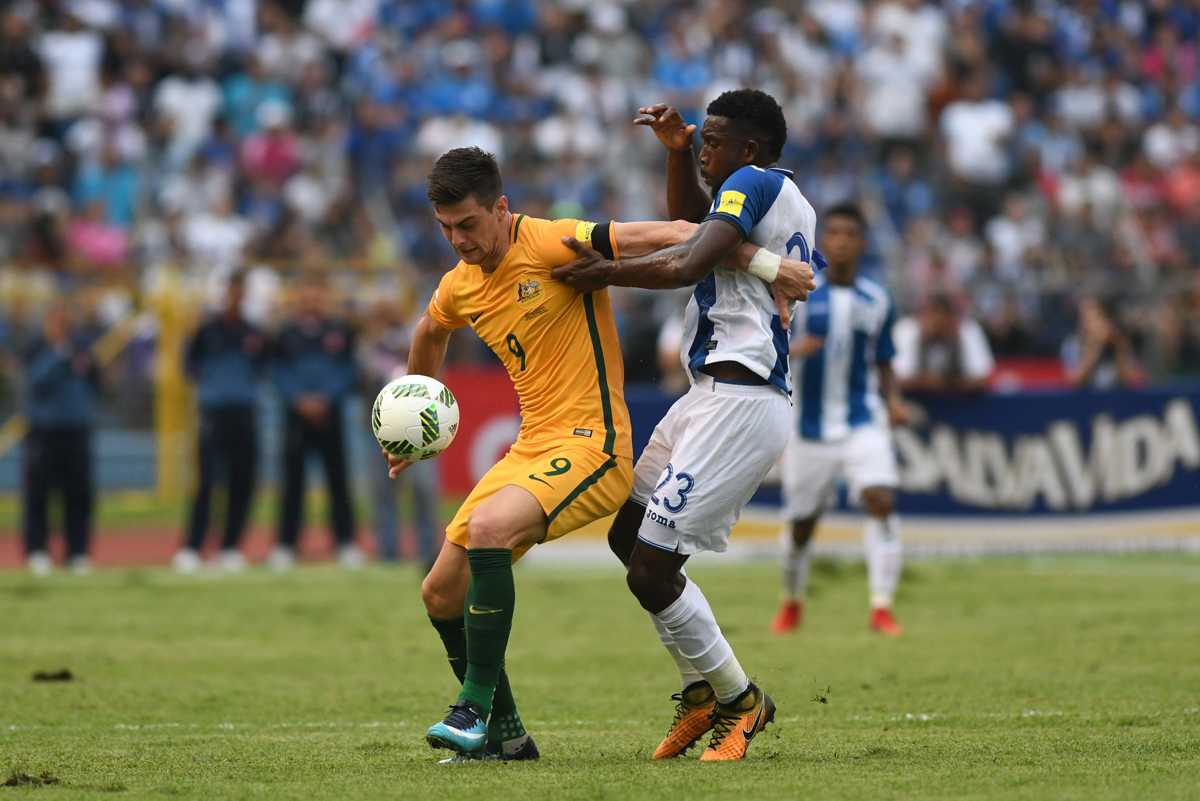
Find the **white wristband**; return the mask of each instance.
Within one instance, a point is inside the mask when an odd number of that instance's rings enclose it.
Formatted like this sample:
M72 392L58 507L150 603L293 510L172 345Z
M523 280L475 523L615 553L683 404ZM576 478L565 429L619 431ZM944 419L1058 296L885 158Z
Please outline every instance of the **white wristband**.
M756 276L768 283L773 283L777 278L780 268L782 257L768 251L764 248L760 248L751 259L747 270L749 274Z

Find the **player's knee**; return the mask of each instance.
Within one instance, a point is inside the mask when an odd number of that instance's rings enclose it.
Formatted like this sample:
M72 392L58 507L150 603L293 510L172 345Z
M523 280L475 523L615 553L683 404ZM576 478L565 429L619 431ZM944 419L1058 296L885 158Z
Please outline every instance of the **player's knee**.
M886 517L894 512L895 504L895 492L889 487L871 487L863 491L863 502L869 516L876 517Z
M470 548L512 548L513 533L509 524L502 517L482 508L478 508L471 513L468 519L467 529Z
M630 563L633 550L637 537L637 533L643 514L640 507L636 507L636 514L627 507L623 507L616 516L608 533L608 543L611 550L627 567Z
M423 581L421 587L422 599L428 614L433 617L441 619L451 619L462 615L462 599L453 599L443 582L434 577L434 574L429 574Z
M644 565L631 564L627 573L627 584L631 592L644 605L654 595L654 591L658 582L653 573Z
M671 593L678 575L666 576L649 568L649 566L635 562L631 564L627 576L627 583L631 591L645 609L653 613L661 612L665 608L678 596L678 592Z
M632 548L627 544L626 539L622 531L614 524L608 531L607 539L610 549L618 558L622 563L628 566L632 552Z

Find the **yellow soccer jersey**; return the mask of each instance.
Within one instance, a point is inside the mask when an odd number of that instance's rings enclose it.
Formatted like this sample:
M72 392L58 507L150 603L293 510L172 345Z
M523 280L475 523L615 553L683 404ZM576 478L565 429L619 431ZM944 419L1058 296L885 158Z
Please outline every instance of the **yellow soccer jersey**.
M632 457L629 414L623 396L623 365L615 321L607 289L583 295L549 277L552 269L570 262L576 254L560 240L565 234L590 243L594 224L575 220L550 221L514 214L511 249L494 272L486 275L479 266L461 262L443 277L428 310L438 324L449 329L469 325L502 360L520 397L522 420L518 442L532 448L553 442L576 441L613 455Z

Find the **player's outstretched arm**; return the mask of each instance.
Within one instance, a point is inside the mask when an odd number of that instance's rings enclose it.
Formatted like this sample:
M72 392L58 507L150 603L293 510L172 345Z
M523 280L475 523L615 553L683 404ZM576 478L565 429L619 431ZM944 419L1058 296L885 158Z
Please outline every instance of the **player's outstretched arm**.
M745 242L720 264L721 268L754 273L773 285L771 290L785 302L807 300L808 292L815 289L814 274L808 263L785 258L776 258L756 244ZM676 220L671 222L656 221L625 223L612 222L613 237L619 259L628 259L647 255L687 241L700 226L683 220Z
M434 377L443 363L453 329L442 327L430 314L427 310L417 324L410 350L407 368L407 373Z
M693 146L693 137L696 130L696 125L687 125L677 110L664 104L658 104L653 106L639 109L639 114L650 115L635 120L633 124L650 127L668 150L668 210L672 218L681 219L697 223L704 219L713 200L700 184Z
M431 316L427 310L417 324L407 363L407 373L434 377L440 368L444 360L452 330L439 325ZM389 477L394 479L412 463L401 459L383 450L389 466Z
M619 259L631 259L645 256L687 241L694 233L699 225L683 220L668 221L612 222L612 240L615 244Z
M621 261L610 261L593 248L570 237L563 237L563 242L575 251L577 259L551 272L553 277L567 283L581 292L593 291L611 285L651 288L672 288L697 284L711 269L712 254L724 249L732 238L733 245L724 256L716 258L716 263L725 268L751 272L771 284L784 329L790 326L790 302L807 300L808 292L815 288L812 271L807 263L781 258L752 243L740 242L741 235L730 225L720 225L718 236L710 235L701 243L702 231L710 225L698 225L684 221L666 222L613 223L612 238Z
M563 242L577 254L575 260L551 271L552 278L564 282L580 292L592 292L611 285L655 289L677 288L696 284L743 243L740 231L722 219L703 222L688 239L678 244L648 255L618 261L605 258L594 249L570 237L563 237Z

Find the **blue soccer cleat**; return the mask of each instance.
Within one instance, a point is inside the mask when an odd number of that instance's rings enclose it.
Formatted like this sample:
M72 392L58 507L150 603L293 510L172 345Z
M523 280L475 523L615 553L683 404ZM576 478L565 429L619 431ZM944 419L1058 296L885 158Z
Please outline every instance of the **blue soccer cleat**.
M447 749L462 755L470 755L481 754L486 748L488 740L488 722L483 717L479 706L469 701L460 700L453 705L445 719L429 728L426 737L427 741L434 749Z

